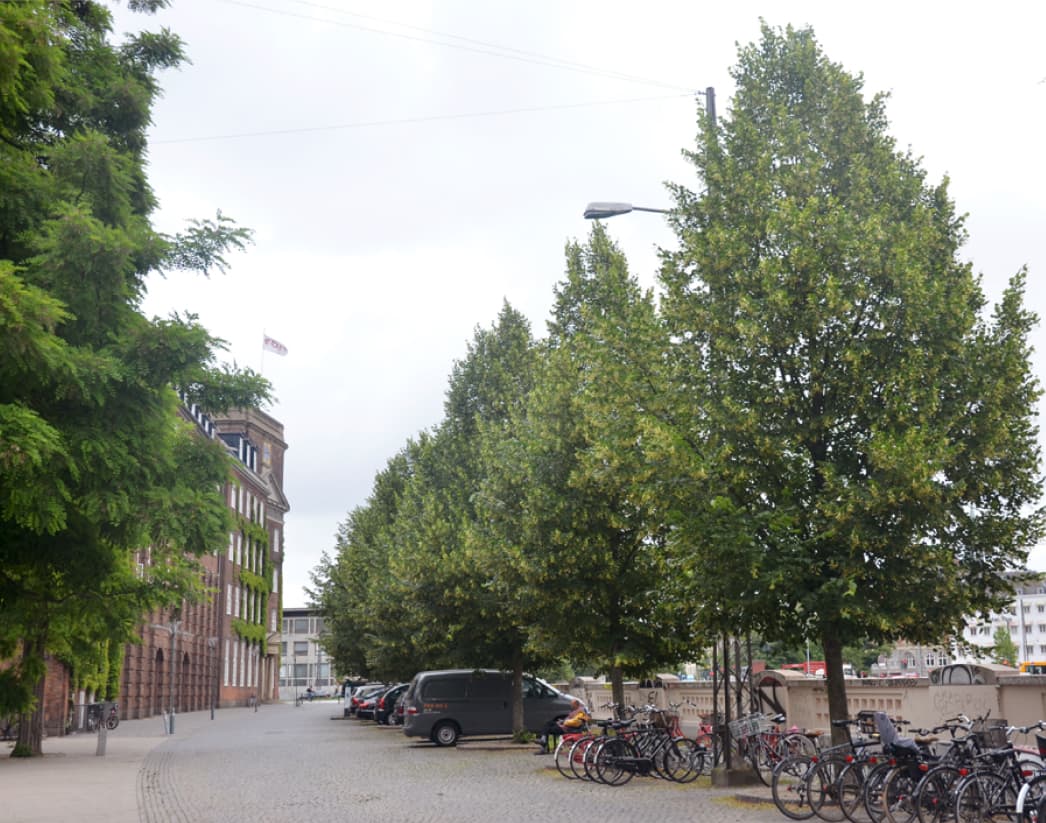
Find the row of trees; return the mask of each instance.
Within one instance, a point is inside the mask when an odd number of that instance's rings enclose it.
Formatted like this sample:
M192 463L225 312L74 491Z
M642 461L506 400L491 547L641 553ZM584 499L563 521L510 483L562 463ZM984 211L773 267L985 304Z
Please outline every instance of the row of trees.
M944 182L929 185L917 161L888 137L884 96L863 99L862 81L826 58L810 30L763 28L761 41L740 49L733 108L719 124L702 117L692 160L702 189L672 185L678 251L662 253L659 297L640 291L621 253L598 223L585 244L570 243L546 338L535 340L525 319L507 304L490 329L479 329L450 377L443 422L407 443L377 476L371 497L340 526L335 553L315 569L313 597L328 619L330 651L340 671L405 678L421 667L456 664L538 668L566 659L608 672L619 700L621 678L694 657L718 634L753 631L769 642L817 641L827 662L831 716L846 716L841 654L845 644L940 641L958 634L964 617L1005 604L1012 589L1006 573L1021 568L1043 529L1035 407L1040 388L1030 369L1028 335L1036 319L1023 307L1024 271L1017 272L990 317L978 277L958 255L966 234Z
M87 0L23 0L0 4L0 661L0 715L23 714L15 755L41 753L44 659L50 653L72 668L75 686L91 686L104 696L115 698L123 647L150 609L176 604L200 589L199 569L192 556L224 546L231 523L220 491L230 474L228 458L216 444L196 436L178 414L179 393L210 411L257 405L268 397L268 386L258 375L216 363L222 344L189 315L147 319L139 310L149 273L223 269L227 252L242 247L250 236L223 217L192 223L186 233L170 237L152 229L148 218L158 203L146 179L146 134L159 71L183 61L181 41L168 31L138 34L117 46L110 42L111 16L105 5ZM147 577L135 575L134 553L149 548L153 564ZM148 12L166 4L164 0L129 0L131 8Z

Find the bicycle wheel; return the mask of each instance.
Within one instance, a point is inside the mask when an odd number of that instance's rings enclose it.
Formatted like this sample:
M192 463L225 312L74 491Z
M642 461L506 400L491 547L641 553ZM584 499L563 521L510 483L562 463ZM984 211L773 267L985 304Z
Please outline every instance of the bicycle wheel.
M791 757L803 755L811 757L815 756L817 752L815 744L810 738L803 734L795 733L782 735L777 745L777 750L781 757Z
M1015 818L1021 823L1037 823L1041 820L1046 823L1046 818L1041 816L1041 802L1046 795L1046 775L1040 773L1024 783L1018 793Z
M571 769L570 754L579 739L570 739L564 736L560 738L554 753L554 761L557 769L562 776L568 779L578 779Z
M862 792L862 800L865 812L873 823L881 823L885 818L885 810L883 804L883 787L890 774L897 766L889 762L876 765L866 776Z
M622 759L636 757L636 752L632 745L622 738L608 738L606 743L600 747L598 753L595 757L595 768L598 781L611 786L623 785L631 780L636 772L623 766Z
M767 787L771 786L773 771L780 758L775 758L770 745L765 739L756 738L749 750L748 761L760 781Z
M599 738L593 736L580 738L571 748L569 755L569 767L572 774L575 778L586 780L590 779L585 769L585 761L586 755L589 749L595 746Z
M913 764L908 764L891 771L884 783L882 801L886 823L912 823L916 818L916 812L913 802L914 792L917 786L918 781L913 775L913 770L918 767Z
M840 779L847 764L843 761L832 759L819 761L807 774L807 789L809 802L815 815L829 823L841 823L845 818L840 795Z
M841 773L839 781L839 794L844 816L852 823L870 823L863 801L864 784L872 768L872 764L863 760L856 760L847 764Z
M705 752L704 763L705 774L710 774L712 769L720 764L722 757L722 752L715 744L712 735L706 733L697 735L694 739L696 743L704 748Z
M955 804L954 790L960 778L960 771L956 766L944 765L931 768L917 786L913 798L913 803L919 823L953 823Z
M1008 823L1014 820L1016 809L1016 792L1008 780L993 772L976 772L962 780L956 790L955 813L957 823Z
M601 748L610 740L616 738L606 737L602 737L593 741L584 751L582 758L582 767L584 774L584 778L592 782L599 782L596 767L596 759Z
M671 742L669 749L664 758L664 763L667 776L676 782L683 783L690 783L703 773L704 767L705 752L696 742L687 738L677 738Z
M119 719L117 715L111 714L107 719L106 724L107 730L113 730L117 727L119 723Z
M782 814L793 820L805 820L814 816L814 811L809 802L807 776L814 764L813 758L803 755L783 759L774 770L771 782L771 790L774 803Z

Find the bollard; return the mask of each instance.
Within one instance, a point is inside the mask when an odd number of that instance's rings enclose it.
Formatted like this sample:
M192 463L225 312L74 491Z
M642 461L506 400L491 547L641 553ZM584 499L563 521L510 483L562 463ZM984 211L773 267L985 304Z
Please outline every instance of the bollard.
M98 736L96 748L96 756L105 756L106 752L107 736L107 727L105 722L99 723Z

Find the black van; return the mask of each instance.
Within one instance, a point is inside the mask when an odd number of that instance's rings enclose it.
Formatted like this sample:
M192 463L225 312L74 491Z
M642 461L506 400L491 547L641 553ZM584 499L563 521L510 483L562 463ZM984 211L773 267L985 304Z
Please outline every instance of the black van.
M479 669L475 670L445 670L420 672L413 679L404 698L404 732L407 736L427 737L440 746L453 746L460 736L497 734L510 734L512 730L512 674L496 670ZM570 712L573 698L532 675L523 675L524 726L529 731L540 732L549 720L563 718Z

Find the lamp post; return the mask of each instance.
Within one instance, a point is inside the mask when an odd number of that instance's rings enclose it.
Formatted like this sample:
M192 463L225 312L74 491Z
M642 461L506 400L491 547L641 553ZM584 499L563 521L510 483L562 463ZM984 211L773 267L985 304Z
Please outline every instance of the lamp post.
M171 621L171 691L170 714L169 730L170 734L174 734L178 684L177 679L178 670L176 656L177 658L177 636L180 625L180 620Z
M666 214L672 210L638 206L625 202L618 202L596 201L588 204L584 212L584 218L589 219L603 219L636 211Z
M213 636L208 638L207 642L210 650L209 661L211 672L211 683L208 689L210 693L210 719L213 720L215 715L215 707L217 687L217 678L218 668L216 659L217 655L216 651L219 641L219 637Z

